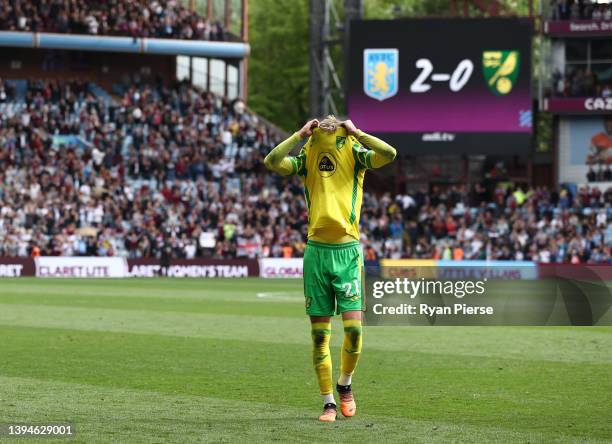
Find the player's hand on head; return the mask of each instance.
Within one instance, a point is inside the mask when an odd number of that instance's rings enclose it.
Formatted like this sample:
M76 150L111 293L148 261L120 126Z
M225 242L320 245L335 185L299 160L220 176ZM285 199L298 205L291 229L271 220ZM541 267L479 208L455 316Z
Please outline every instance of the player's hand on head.
M355 135L358 131L358 130L354 123L349 119L346 120L342 122L342 126L344 126L347 131L349 135Z
M319 123L318 119L314 119L310 120L300 129L299 134L301 138L304 138L309 136L312 134L312 130L317 127Z

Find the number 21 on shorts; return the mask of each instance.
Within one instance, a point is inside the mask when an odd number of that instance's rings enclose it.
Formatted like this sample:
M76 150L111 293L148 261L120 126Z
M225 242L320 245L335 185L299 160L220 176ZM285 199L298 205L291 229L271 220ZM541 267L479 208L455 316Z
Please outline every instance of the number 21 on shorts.
M353 296L360 296L360 285L358 279L355 279L351 282L342 284L343 289L345 294L343 295L347 298L349 298Z

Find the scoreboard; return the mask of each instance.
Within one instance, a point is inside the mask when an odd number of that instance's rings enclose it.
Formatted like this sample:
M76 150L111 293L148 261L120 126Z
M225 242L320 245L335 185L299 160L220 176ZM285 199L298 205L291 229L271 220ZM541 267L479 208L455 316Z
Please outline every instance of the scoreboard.
M527 19L502 18L498 19L431 19L355 20L350 23L349 51L346 67L348 116L363 130L385 138L403 151L417 153L447 153L518 154L530 151L532 128L531 62L532 23Z

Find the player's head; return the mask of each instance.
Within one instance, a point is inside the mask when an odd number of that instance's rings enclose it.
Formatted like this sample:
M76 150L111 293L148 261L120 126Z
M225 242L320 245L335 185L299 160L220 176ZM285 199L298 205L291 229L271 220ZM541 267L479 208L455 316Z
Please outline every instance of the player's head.
M335 116L329 115L320 121L318 127L323 131L327 133L332 134L340 127L342 122L338 120Z

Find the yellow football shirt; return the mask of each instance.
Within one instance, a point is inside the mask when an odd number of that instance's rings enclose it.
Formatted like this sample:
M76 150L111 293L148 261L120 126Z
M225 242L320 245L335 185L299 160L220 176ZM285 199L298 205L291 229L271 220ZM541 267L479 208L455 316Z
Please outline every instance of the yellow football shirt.
M293 173L299 175L304 186L304 192L308 210L308 237L340 238L347 235L359 240L359 223L363 192L363 182L365 170L372 167L370 158L373 152L363 147L356 137L348 135L342 126L331 134L316 128L298 156L291 158Z

